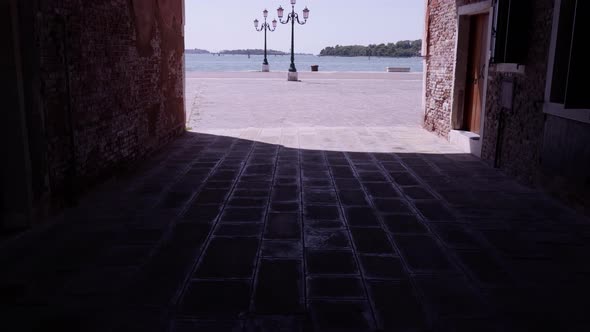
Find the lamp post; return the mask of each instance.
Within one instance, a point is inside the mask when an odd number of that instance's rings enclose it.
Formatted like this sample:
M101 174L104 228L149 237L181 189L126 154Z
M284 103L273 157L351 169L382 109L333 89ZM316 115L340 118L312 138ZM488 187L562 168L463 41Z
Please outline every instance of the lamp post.
M255 29L260 32L260 31L264 31L264 58L262 68L262 72L269 72L269 64L267 58L267 31L271 31L271 32L275 31L275 30L277 26L277 21L276 19L272 21L272 29L271 27L267 22L268 11L265 9L263 12L264 22L260 28L261 29L258 28L259 24L258 18L254 20Z
M298 24L303 25L306 23L309 16L309 9L306 7L303 11L303 15L304 21L300 22L299 18L297 13L295 13L294 6L296 4L296 0L290 0L292 7L292 12L288 14L287 19L284 21L282 20L284 12L284 8L280 7L276 10L281 24L287 24L291 21L292 26L291 43L291 62L288 74L288 81L298 81L298 76L294 61L294 30L295 20Z

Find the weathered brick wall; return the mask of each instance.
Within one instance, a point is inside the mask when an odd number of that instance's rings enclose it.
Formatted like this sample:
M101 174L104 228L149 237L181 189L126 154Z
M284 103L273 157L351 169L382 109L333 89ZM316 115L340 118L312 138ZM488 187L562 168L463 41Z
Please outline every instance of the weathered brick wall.
M586 211L590 211L590 193L587 189L590 184L588 165L590 161L590 150L587 143L590 136L590 125L545 114L543 108L553 18L554 0L532 1L531 20L528 30L528 53L525 63L526 69L524 75L498 72L495 65L491 63L489 72L482 143L482 159L492 164L498 164L500 168L525 183L543 187ZM429 5L428 51L426 74L426 105L424 127L446 138L451 128L452 94L456 45L457 8L461 5L480 1L430 0ZM511 111L504 111L501 106L502 81L507 79L514 80L513 106ZM500 135L500 121L504 129Z
M529 32L531 46L525 75L517 75L496 73L494 66L490 66L482 147L482 159L493 162L495 157L498 128L499 103L501 83L504 78L514 76L516 85L514 111L507 117L501 145L502 154L500 158L504 169L526 181L531 183L538 161L542 142L543 118L542 105L545 82L547 59L551 30L553 0L533 1L535 7L532 14L534 21ZM463 5L480 2L484 0L430 0L429 7L428 47L426 77L426 105L424 127L446 138L452 127L451 118L456 47L457 21L457 8Z
M425 100L424 128L446 138L452 129L451 113L453 106L453 85L455 72L458 7L469 4L486 1L484 0L429 0L427 8L427 26L426 55Z
M500 167L523 182L542 187L571 205L576 207L588 214L590 210L590 175L588 169L590 162L590 149L588 145L590 138L590 124L579 122L545 114L543 108L553 19L554 1L549 0L532 1L533 7L531 14L532 21L528 33L528 54L525 62L526 68L524 75L499 73L491 66L487 92L485 126L482 150L482 158L492 163L499 149ZM513 110L505 114L503 133L498 141L498 128L500 115L501 81L507 78L513 79L515 84Z
M67 190L67 182L75 183L77 191L116 172L118 168L141 158L164 144L184 130L183 87L183 58L184 50L182 0L113 0L107 1L63 0L59 1L41 0L37 9L36 29L40 62L41 98L45 116L49 180L52 193L58 196Z
M541 0L531 2L534 7L531 15L532 21L528 32L529 48L525 65L525 74L496 73L494 64L490 66L482 147L482 159L493 163L496 158L496 151L500 148L499 159L500 167L512 175L527 183L534 183L538 175L541 150L543 145L543 133L545 118L543 111L543 106L553 15L553 0ZM514 79L515 84L513 106L513 110L504 114L504 129L498 142L498 130L501 108L500 104L502 79Z
M426 56L425 101L424 128L447 138L451 128L452 90L454 78L454 69L456 46L457 13L455 0L431 0L428 5L428 23Z

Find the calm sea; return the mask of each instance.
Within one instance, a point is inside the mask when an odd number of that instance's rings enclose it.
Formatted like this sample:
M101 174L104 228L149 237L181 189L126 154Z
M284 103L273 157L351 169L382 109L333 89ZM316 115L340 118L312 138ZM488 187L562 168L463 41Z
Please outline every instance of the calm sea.
M298 71L310 71L312 65L319 65L319 71L332 71L375 72L385 72L386 67L410 67L412 72L422 72L422 59L418 57L412 58L404 58L352 57L336 57L326 56L322 57L311 55L295 55L295 63ZM263 56L251 55L249 59L247 55L222 55L220 56L208 54L186 54L186 71L220 72L251 71L259 71L263 60ZM268 59L271 71L288 71L290 62L290 55L278 56L270 55Z

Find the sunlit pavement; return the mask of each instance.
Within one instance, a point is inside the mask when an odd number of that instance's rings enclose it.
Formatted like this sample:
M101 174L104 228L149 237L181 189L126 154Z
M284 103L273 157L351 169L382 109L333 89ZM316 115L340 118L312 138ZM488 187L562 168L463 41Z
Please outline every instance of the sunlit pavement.
M590 236L590 222L540 192L517 184L514 180L420 128L420 77L415 80L325 79L289 83L280 79L187 79L187 103L191 103L189 131L130 174L117 178L84 197L79 207L67 210L54 227L42 228L2 244L0 282L3 324L12 326L7 331L325 331L588 331Z

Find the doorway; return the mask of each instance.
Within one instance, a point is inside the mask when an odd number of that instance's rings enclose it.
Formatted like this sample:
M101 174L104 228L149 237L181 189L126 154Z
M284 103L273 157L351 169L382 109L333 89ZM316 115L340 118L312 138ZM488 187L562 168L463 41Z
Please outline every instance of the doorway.
M469 17L470 25L468 51L467 72L465 80L466 84L466 89L464 107L462 129L476 134L480 134L481 122L481 118L483 103L484 84L486 65L486 48L484 43L487 35L487 27L489 19L489 14L485 14L473 15Z
M485 105L488 73L489 54L492 26L492 1L483 1L463 6L458 8L456 60L455 65L451 118L452 129L448 137L452 143L459 146L465 151L477 156L481 156L482 140L484 133Z

